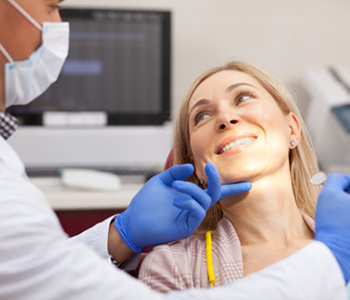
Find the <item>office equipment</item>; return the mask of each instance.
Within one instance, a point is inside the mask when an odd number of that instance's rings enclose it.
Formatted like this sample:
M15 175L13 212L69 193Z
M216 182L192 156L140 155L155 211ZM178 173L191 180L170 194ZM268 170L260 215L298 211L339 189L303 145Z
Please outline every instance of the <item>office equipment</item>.
M81 189L100 191L117 191L121 186L121 181L120 177L112 173L108 172L103 172L94 170L86 169L61 169L61 181L64 186Z
M333 172L350 173L350 132L349 128L350 124L350 68L342 66L315 66L307 69L304 74L303 82L310 95L310 103L307 114L306 119L319 161L321 168L327 172Z
M21 127L9 141L23 160L29 172L50 170L65 167L85 167L106 169L121 168L138 168L142 170L161 170L172 145L172 129L169 123L170 111L170 60L171 14L167 11L84 9L61 9L62 18L70 23L70 52L58 81L41 96L27 106L15 106L9 110L21 121Z
M32 177L31 179L32 183L40 189L44 194L51 207L56 211L81 211L90 210L94 211L107 210L123 210L128 206L132 199L142 187L144 183L137 181L135 182L122 180L121 188L116 191L95 191L71 188L63 185L61 179L58 177Z
M336 116L338 120L341 124L347 133L350 133L350 104L344 104L346 105L337 106L332 108L332 111Z

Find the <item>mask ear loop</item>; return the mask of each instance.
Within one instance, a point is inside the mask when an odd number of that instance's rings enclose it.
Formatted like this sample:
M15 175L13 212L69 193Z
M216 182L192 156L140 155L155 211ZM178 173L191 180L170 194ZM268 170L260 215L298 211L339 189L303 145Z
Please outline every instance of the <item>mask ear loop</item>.
M14 62L12 58L0 42L0 50L9 62L12 63Z
M32 17L14 0L9 0L7 1L11 4L25 17L39 30L42 31L42 26Z

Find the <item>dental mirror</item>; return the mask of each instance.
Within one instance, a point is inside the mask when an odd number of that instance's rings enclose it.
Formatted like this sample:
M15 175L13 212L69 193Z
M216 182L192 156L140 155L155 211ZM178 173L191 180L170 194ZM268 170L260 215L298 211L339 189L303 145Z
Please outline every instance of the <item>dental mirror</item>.
M310 180L312 184L316 186L323 185L326 180L327 177L325 173L321 172L318 172L316 173L312 176Z

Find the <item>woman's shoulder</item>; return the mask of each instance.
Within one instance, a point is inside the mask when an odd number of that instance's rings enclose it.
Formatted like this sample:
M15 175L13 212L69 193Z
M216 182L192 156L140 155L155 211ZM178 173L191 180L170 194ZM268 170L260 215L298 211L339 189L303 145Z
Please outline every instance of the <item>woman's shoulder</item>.
M205 254L206 246L205 235L196 235L185 239L177 241L167 244L157 246L153 248L151 252L146 255L143 265L142 266L149 264L160 264L166 267L171 267L168 265L176 265L177 268L183 266L181 265L187 266L192 259L198 259L203 252L203 250ZM181 262L179 265L177 261Z
M202 239L198 237L192 237L187 239L164 245L156 246L144 259L141 266L139 274L139 279L148 285L153 289L159 292L166 293L175 290L182 290L195 287L194 278L202 277L201 274L203 271L200 266L202 265L201 261L205 258L205 239L203 244ZM203 276L206 276L205 271ZM193 276L195 272L197 275Z
M206 239L204 234L200 235L195 235L185 239L171 243L154 247L153 249L145 258L140 269L139 278L154 289L163 292L168 292L172 290L179 290L200 287L207 287L208 283L207 275L206 252ZM232 237L233 227L227 219L219 221L217 228L213 234L213 245L215 249L227 247L228 242Z

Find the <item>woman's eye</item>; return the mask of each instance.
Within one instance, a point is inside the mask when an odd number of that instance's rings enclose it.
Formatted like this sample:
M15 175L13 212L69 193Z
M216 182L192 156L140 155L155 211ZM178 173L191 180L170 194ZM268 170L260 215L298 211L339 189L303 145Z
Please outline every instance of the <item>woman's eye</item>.
M205 119L209 117L209 114L205 113L198 113L200 114L196 115L195 122L197 124Z
M250 99L251 98L253 97L250 95L239 95L241 96L237 97L237 104L239 104L245 101Z

